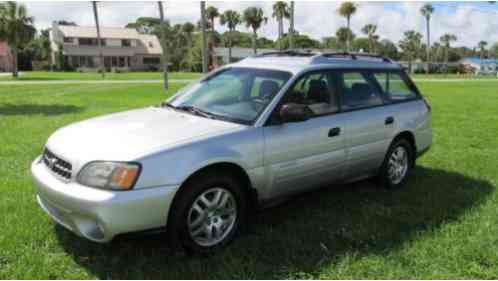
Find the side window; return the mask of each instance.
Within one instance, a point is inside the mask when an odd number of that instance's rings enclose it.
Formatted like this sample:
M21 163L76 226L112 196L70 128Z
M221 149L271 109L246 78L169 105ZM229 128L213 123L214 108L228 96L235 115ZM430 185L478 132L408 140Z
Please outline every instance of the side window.
M321 115L333 113L338 111L338 109L335 87L331 79L332 72L324 72L322 73L314 73L304 76L297 81L286 95L285 102L292 103L304 104L308 106L314 115Z
M363 108L375 106L384 104L376 89L374 81L372 76L361 72L344 72L342 75L340 91L341 95L341 105L343 110L347 110Z
M412 90L410 88L406 83L399 73L388 72L384 73L375 73L374 75L386 96L389 100L394 102L399 101L412 99L417 97L416 93Z

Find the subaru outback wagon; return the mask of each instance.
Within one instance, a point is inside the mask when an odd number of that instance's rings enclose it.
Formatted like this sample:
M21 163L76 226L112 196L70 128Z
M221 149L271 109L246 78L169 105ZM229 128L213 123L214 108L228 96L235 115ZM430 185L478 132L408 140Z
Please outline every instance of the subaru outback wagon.
M31 170L37 189L37 200L41 208L59 224L79 235L96 242L108 242L119 234L149 230L165 230L173 244L198 252L210 251L228 243L246 223L253 207L273 199L285 197L317 187L331 187L330 183L349 182L372 177L385 187L396 188L404 185L418 155L428 150L432 142L431 109L400 65L386 58L365 54L280 52L254 56L216 70L199 81L188 86L160 105L90 119L63 127L50 136L41 155L32 164Z

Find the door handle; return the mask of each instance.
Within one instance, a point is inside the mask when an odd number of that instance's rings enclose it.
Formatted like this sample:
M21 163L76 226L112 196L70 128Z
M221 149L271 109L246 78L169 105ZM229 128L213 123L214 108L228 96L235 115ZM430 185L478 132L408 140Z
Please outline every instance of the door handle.
M328 135L328 137L332 137L340 135L340 133L341 129L339 127L335 127L335 128L330 129Z
M390 116L386 118L385 121L385 125L389 125L394 123L394 117Z

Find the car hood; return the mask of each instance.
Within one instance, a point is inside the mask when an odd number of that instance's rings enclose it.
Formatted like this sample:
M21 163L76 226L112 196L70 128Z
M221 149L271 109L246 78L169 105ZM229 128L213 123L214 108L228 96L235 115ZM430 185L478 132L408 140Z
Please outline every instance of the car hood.
M210 119L181 112L168 108L150 107L93 118L64 127L56 131L48 140L47 147L54 153L68 161L82 163L99 160L114 161L131 161L151 153L170 148L177 145L239 130L245 127L239 124Z

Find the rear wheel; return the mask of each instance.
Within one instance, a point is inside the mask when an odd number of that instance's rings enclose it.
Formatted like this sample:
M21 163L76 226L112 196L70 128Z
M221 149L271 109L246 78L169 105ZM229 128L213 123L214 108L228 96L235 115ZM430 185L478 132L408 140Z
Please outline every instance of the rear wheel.
M232 240L245 223L247 204L244 187L238 180L226 175L222 175L214 173L208 173L199 176L189 181L183 188L171 210L172 214L168 224L171 225L170 231L173 231L177 239L185 249L192 252L203 253L210 252L227 244Z
M405 139L398 139L393 142L390 147L378 175L378 180L381 185L391 189L398 188L402 187L406 182L408 176L411 170L414 157L414 149L412 145Z

